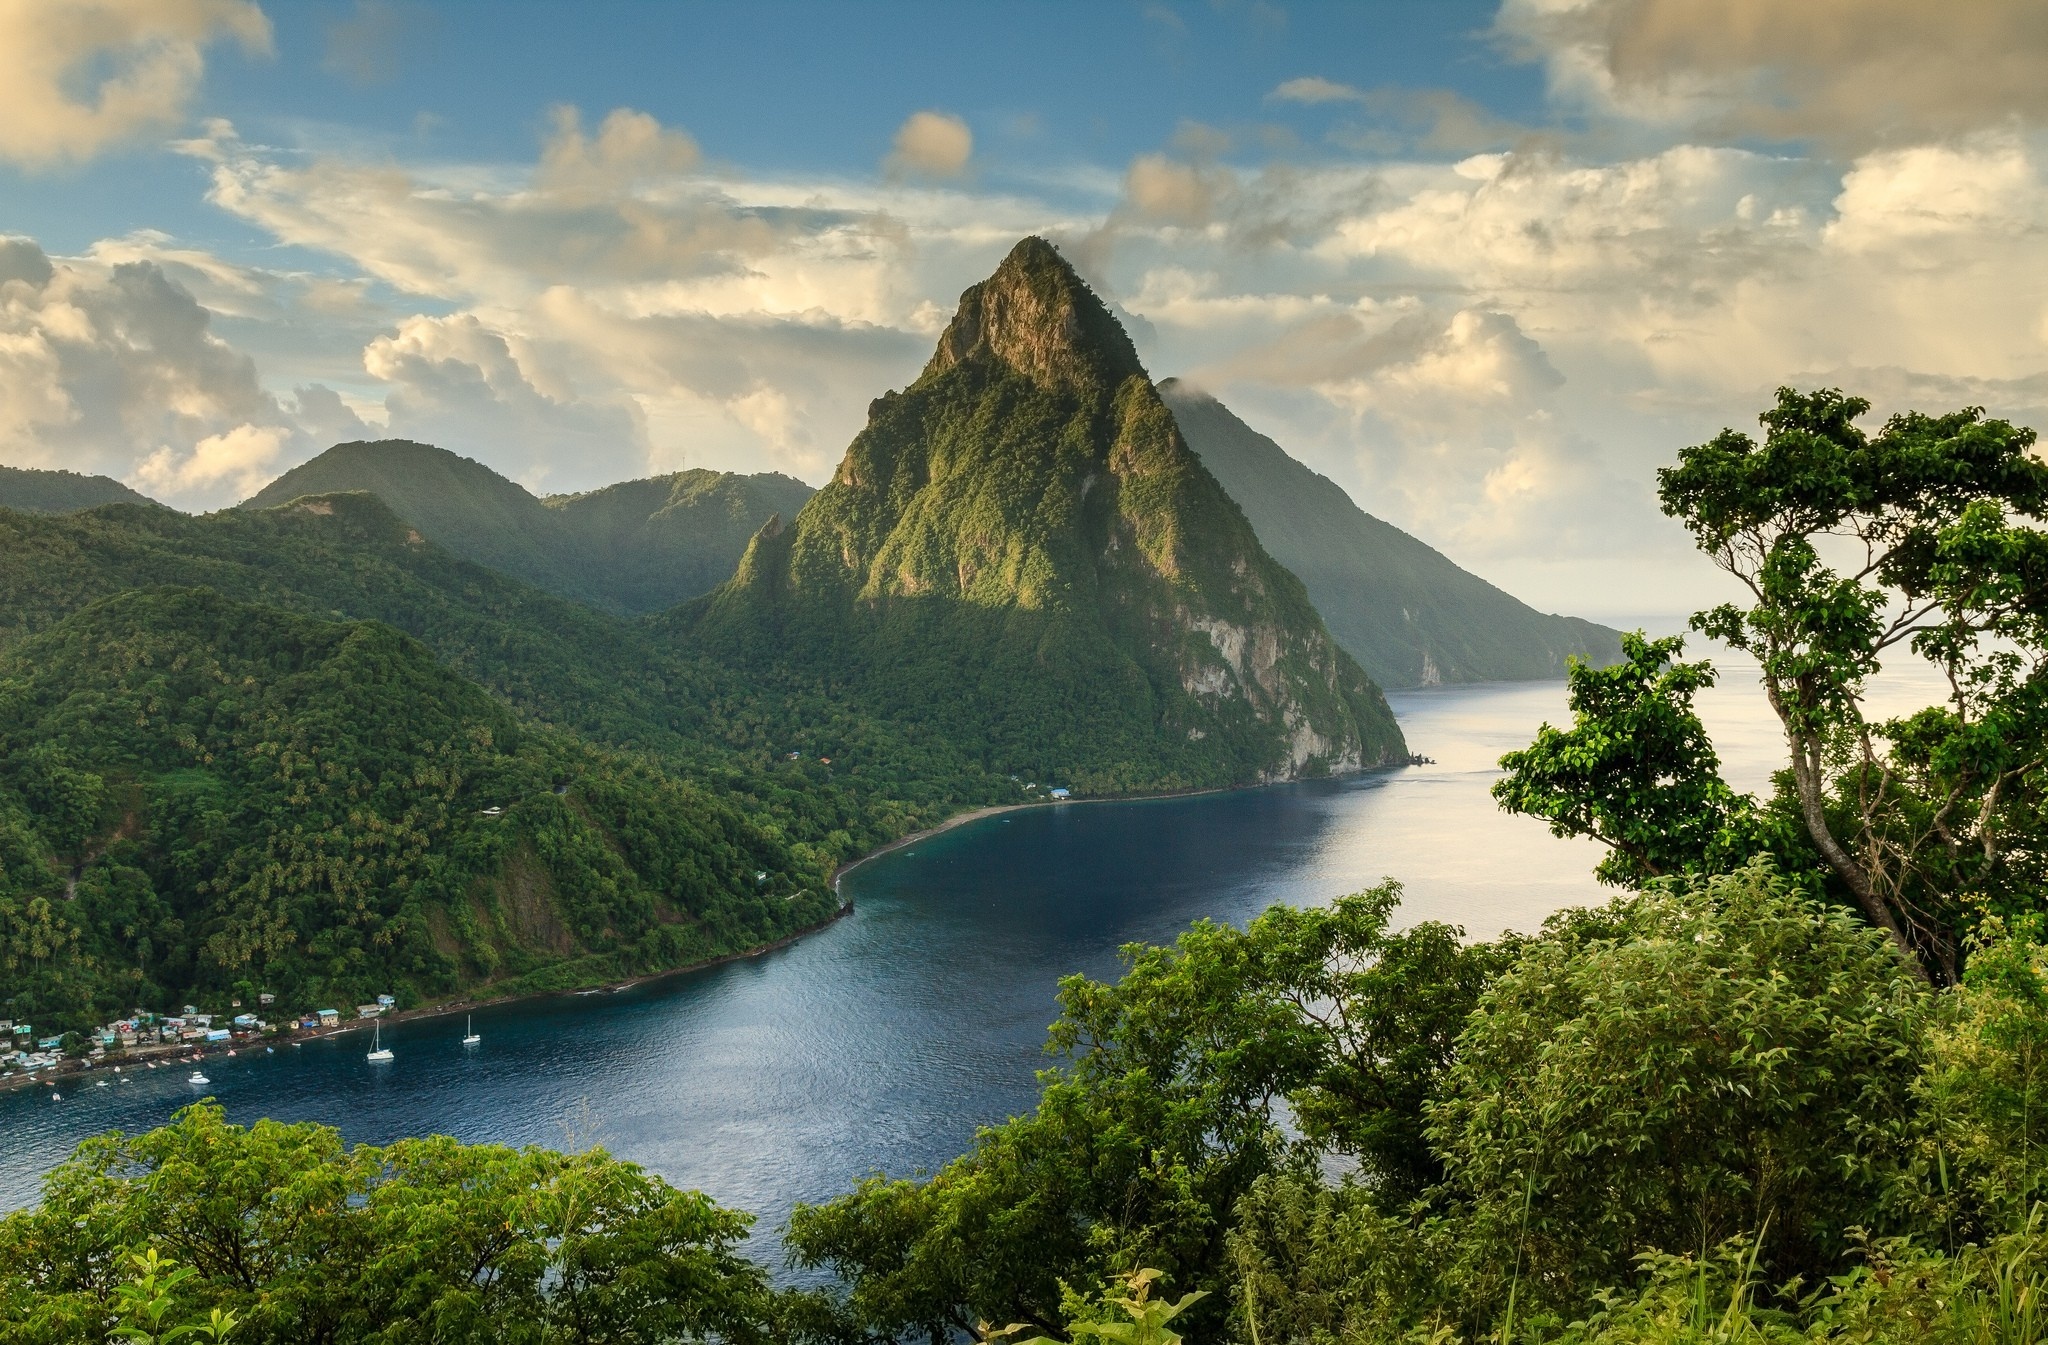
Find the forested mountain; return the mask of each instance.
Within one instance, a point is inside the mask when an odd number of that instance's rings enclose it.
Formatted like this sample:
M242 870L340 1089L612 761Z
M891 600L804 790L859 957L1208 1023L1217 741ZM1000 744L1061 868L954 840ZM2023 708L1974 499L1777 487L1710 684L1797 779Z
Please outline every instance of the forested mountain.
M433 446L401 440L342 443L279 477L244 504L245 508L270 508L303 496L364 490L377 496L430 539L457 555L585 603L625 615L657 611L707 591L730 576L750 537L771 515L793 513L812 492L805 483L777 474L740 475L696 469L619 484L588 493L540 498L480 463Z
M207 941L240 920L223 880L260 854L276 859L264 881L307 901L340 871L292 868L325 852L312 842L322 815L347 855L374 854L417 801L399 784L443 782L468 804L550 818L559 806L591 812L584 786L634 790L615 819L544 840L632 856L623 828L745 824L767 839L752 866L822 895L835 864L963 808L1021 797L1015 783L987 775L953 744L882 720L859 707L778 690L771 696L639 623L602 614L447 554L371 495L356 493L196 517L154 507L112 506L58 517L0 511L0 694L10 783L1 783L0 1014L73 1027L113 1001L154 987L210 1002L250 975L336 996L374 981L405 996L597 981L707 956L683 905L656 912L665 933L613 920L602 938L521 940L492 925L393 907L377 917L387 935L346 968L308 971L317 921L249 963L216 956L243 944ZM415 858L485 899L530 870L468 848L475 819L453 812ZM347 812L333 813L262 775L272 721L295 728L294 761L363 774ZM122 868L122 893L156 893L172 912L144 950L127 909L76 899L103 855ZM501 893L533 928L579 929L580 891L559 875ZM153 830L183 783L200 785L208 829L202 841ZM598 887L678 894L678 867L656 872L633 861ZM333 624L379 661L329 663L309 682L301 647L337 647ZM715 925L739 947L787 928L779 921ZM523 781L503 801L465 793L469 780ZM177 753L211 752L218 790ZM436 931L433 959L413 956L420 920ZM74 808L54 781L81 781L88 803ZM785 905L790 920L817 915L808 895ZM564 803L533 783L573 783ZM165 578L193 587L169 596L151 589ZM132 640L109 627L118 620L142 630Z
M27 469L0 465L0 508L43 513L59 513L85 509L108 503L153 503L149 499L112 478L60 470Z
M759 532L733 581L663 624L765 682L791 678L825 684L893 721L919 725L976 753L987 768L1104 791L1227 784L1360 768L1404 755L1402 738L1378 689L1328 634L1298 580L1267 554L1239 509L1189 448L1113 316L1047 242L1023 240L988 280L968 290L923 374L906 390L879 398L832 480L787 524L778 520Z
M1248 516L1262 544L1302 581L1331 633L1383 687L1563 676L1569 656L1581 655L1602 666L1620 658L1619 632L1578 618L1542 614L1463 568L1418 539L1362 511L1337 484L1289 456L1276 442L1252 429L1212 396L1170 378L1159 389L1188 443Z
M95 602L0 655L0 974L8 1016L41 1022L100 1021L136 1004L176 1003L203 989L276 993L290 1009L359 1002L385 989L429 997L487 981L511 991L659 970L757 945L828 917L836 906L824 869L724 798L515 715L505 703L437 663L424 645L382 623L321 621L188 588L147 588Z

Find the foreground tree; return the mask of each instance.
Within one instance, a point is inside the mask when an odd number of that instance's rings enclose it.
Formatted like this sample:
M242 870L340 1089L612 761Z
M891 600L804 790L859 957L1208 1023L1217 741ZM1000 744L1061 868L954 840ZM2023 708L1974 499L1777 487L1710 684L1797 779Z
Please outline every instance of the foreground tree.
M1809 848L1834 885L1931 978L1954 981L1962 941L1979 910L2035 907L2048 834L2042 771L2048 760L2048 536L2035 526L2048 510L2048 467L2031 453L2035 433L1968 409L1937 417L1905 412L1871 435L1857 425L1870 403L1838 392L1780 390L1761 441L1729 429L1660 473L1660 500L1716 565L1738 580L1748 599L1696 614L1692 627L1758 659L1764 692L1784 731L1789 754L1778 815L1795 819L1803 835L1795 845L1756 820L1768 811L1725 790L1688 699L1709 675L1704 664L1678 665L1676 642L1634 642L1612 698L1596 695L1594 674L1574 674L1575 730L1550 732L1505 762L1511 773L1497 792L1507 807L1545 817L1560 831L1599 837L1618 852L1605 875L1636 882L1669 868L1714 872L1754 852ZM1910 651L1938 668L1949 690L1945 702L1898 719L1871 718L1866 687L1885 659Z
M131 1137L115 1133L90 1141L47 1179L41 1206L0 1219L0 1341L21 1345L104 1340L110 1327L134 1317L136 1256L150 1262L148 1293L159 1322L173 1306L195 1328L231 1321L235 1342L610 1342L753 1341L773 1338L774 1301L760 1269L737 1253L751 1220L597 1151L574 1155L432 1138L347 1148L332 1127L264 1121L247 1128L228 1124L217 1104L186 1107L168 1127Z
M795 1211L788 1243L799 1264L835 1271L850 1288L828 1311L841 1334L944 1341L983 1322L1016 1323L1043 1333L1060 1329L1068 1289L1152 1268L1186 1291L1210 1295L1192 1306L1184 1328L1196 1339L1214 1338L1227 1309L1227 1240L1239 1201L1264 1176L1310 1152L1345 1154L1390 1202L1403 1205L1441 1178L1423 1120L1468 1013L1511 949L1502 945L1464 945L1460 931L1436 923L1392 931L1400 889L1391 883L1315 910L1272 908L1243 931L1202 921L1170 948L1131 946L1127 974L1116 984L1068 978L1050 1045L1066 1059L1047 1074L1037 1111L980 1133L971 1151L925 1181L871 1178L840 1200ZM1290 1108L1302 1135L1297 1145L1279 1123Z

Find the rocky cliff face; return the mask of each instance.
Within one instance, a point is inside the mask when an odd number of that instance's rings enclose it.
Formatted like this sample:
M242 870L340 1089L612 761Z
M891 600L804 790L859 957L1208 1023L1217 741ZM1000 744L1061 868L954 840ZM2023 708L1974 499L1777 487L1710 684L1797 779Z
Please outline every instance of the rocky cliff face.
M906 390L880 397L833 479L792 521L758 536L734 581L703 606L697 633L710 645L769 666L837 659L879 708L973 740L994 768L1060 775L1101 791L1243 782L1355 770L1406 752L1382 696L1326 631L1298 581L1264 551L1243 515L1191 451L1115 318L1047 242L1023 240L987 280L967 291L922 376Z

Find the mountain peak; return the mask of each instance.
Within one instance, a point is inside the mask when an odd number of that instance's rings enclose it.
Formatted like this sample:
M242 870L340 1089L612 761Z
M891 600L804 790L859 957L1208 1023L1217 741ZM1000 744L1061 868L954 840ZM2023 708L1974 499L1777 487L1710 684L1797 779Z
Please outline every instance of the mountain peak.
M1111 390L1131 376L1145 373L1132 342L1106 306L1051 243L1034 235L1020 241L987 280L968 288L923 375L927 379L964 364L987 360L1007 366L1043 385Z

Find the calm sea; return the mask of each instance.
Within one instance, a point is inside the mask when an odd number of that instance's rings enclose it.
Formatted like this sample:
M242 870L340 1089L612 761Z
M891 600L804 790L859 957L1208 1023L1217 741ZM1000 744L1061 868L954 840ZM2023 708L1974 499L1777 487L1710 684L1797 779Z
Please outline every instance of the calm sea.
M1242 923L1272 903L1314 904L1392 876L1406 885L1405 918L1454 921L1475 937L1534 927L1558 907L1605 899L1588 875L1599 854L1591 843L1554 840L1540 823L1499 814L1487 794L1499 754L1526 744L1539 722L1565 717L1561 682L1425 690L1392 696L1412 748L1437 762L1350 779L1165 801L1054 806L980 821L869 862L846 877L856 913L784 950L613 994L566 995L478 1012L479 1046L463 1047L461 1017L402 1024L384 1035L396 1060L371 1066L358 1035L207 1062L210 1088L188 1087L184 1070L128 1071L106 1088L67 1079L57 1102L46 1088L0 1095L0 1210L33 1202L41 1175L90 1133L157 1126L202 1090L218 1098L234 1119L319 1119L359 1142L440 1131L467 1140L603 1147L759 1216L770 1240L795 1201L826 1199L866 1173L912 1174L958 1154L976 1128L1030 1108L1059 976L1113 974L1124 942L1168 940L1196 918ZM1737 785L1759 787L1777 761L1775 727L1749 679L1734 675L1703 707ZM1925 704L1928 682L1916 678L1897 697Z

